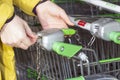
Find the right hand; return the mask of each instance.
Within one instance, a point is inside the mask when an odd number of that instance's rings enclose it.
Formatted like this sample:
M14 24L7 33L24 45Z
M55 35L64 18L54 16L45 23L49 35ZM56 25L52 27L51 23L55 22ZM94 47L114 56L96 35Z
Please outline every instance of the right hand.
M15 16L11 22L10 20L10 22L5 24L2 29L0 33L1 41L5 44L10 45L10 46L19 48L26 49L30 46L36 42L37 38L37 37L31 30L26 22L22 19L16 15Z
M75 25L69 20L69 18L64 10L57 5L52 2L48 0L48 1L45 2L40 4L36 7L36 12L39 20L41 24L43 29L56 28L68 28L68 25L73 26Z

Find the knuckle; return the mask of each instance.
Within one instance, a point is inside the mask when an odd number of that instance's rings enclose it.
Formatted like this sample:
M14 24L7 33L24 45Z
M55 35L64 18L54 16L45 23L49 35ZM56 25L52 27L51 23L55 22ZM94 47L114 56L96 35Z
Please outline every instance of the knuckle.
M25 26L28 25L26 21L24 21L24 24Z
M14 40L10 43L13 44L18 45L19 47L19 45L21 41L22 40L16 39L18 40Z
M19 34L18 40L20 40L24 39L24 35L22 34L23 33Z
M27 23L24 19L23 23L26 24Z
M63 9L61 9L61 12L65 13L65 10Z
M24 49L27 50L29 48L27 47Z
M22 42L26 39L22 36L18 36L20 37L15 40L16 43L21 42Z
M22 49L27 50L28 49L27 45L26 47L22 47Z
M10 43L12 44L17 44L18 42L18 40L14 40L14 41Z

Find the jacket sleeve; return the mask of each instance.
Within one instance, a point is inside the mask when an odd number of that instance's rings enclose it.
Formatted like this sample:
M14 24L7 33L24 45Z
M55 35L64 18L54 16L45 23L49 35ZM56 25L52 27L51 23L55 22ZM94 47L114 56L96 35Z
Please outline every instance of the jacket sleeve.
M7 19L11 18L14 13L14 7L11 5L4 2L1 2L0 5L0 12L1 10L0 15L0 30L4 24L7 20Z
M32 12L34 8L41 0L13 0L15 6L16 5L18 7L24 12L30 15L34 15L34 13Z

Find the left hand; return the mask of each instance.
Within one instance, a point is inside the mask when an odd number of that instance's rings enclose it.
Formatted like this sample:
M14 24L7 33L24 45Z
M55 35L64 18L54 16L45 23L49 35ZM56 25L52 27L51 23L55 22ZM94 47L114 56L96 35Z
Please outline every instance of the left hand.
M25 50L29 48L27 47L29 47L35 43L37 39L37 35L34 34L28 25L27 22L26 22L21 18L16 15L15 16L10 22L5 24L1 30L0 35L0 36L2 43L6 44L12 47L15 47L25 49Z
M36 12L40 22L41 22L41 24L43 28L43 29L56 28L67 28L68 26L67 25L73 26L74 25L69 19L67 15L64 10L55 4L50 1L46 1L46 2L39 4L36 8Z

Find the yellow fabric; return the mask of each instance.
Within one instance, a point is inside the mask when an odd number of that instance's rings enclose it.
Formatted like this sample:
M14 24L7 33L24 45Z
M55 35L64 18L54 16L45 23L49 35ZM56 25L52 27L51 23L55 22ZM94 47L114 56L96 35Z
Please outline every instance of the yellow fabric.
M14 4L15 5L25 12L26 13L30 15L33 15L34 17L34 13L32 11L36 4L40 1L42 0L0 0L0 11L3 11L1 12L0 13L0 30L6 21L8 19L13 15L14 11L13 2Z
M34 15L32 11L35 6L40 0L0 0L0 30L6 21L8 19L13 15L14 11L13 3L26 13L30 15ZM0 80L17 80L16 78L15 63L14 56L14 52L12 48L11 47L4 44L2 44L1 40L0 42ZM14 25L13 28L15 27Z
M11 47L4 44L1 46L0 55L0 68L2 75L1 73L2 77L2 80L16 80L16 76L15 65L14 52L12 48Z
M21 10L30 15L34 15L32 11L36 4L40 1L42 0L13 0L15 5L19 7Z
M0 80L2 80L1 71L0 72Z
M0 2L0 12L1 10L0 15L0 30L4 24L6 21L6 20L10 18L13 14L14 9L13 6L8 4L1 1Z

